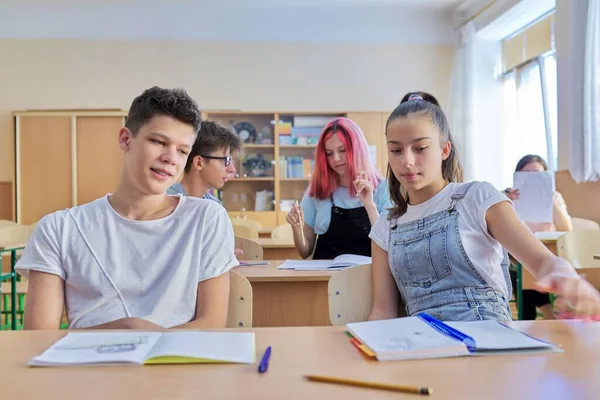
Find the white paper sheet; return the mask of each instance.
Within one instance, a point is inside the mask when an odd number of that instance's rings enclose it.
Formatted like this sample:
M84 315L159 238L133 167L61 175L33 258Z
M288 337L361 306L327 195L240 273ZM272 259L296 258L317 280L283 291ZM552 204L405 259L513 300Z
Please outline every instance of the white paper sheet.
M553 213L552 202L554 191L553 186L552 175L547 171L541 172L514 172L514 183L513 188L518 189L520 193L518 199L514 201L515 209L519 217L522 221L534 223L551 223L553 220Z

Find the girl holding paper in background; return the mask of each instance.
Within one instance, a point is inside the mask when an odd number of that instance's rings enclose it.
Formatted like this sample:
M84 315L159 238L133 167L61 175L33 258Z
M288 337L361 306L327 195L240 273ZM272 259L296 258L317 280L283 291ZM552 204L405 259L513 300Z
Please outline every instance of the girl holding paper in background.
M309 187L303 197L300 206L295 205L285 219L292 226L295 247L302 258L307 258L312 254L314 259L333 259L342 254L352 254L371 256L371 242L368 236L372 225L383 211L391 207L388 190L383 178L369 159L367 143L363 133L355 123L347 118L335 118L324 127L315 151L315 167Z
M536 285L539 290L558 294L557 308L576 318L598 318L600 314L600 293L578 275L568 262L552 254L519 219L509 199L487 182L462 183L462 169L446 117L440 108L416 94L393 110L386 124L386 137L389 157L388 176L390 194L394 207L374 224L370 236L373 240L372 251L372 284L373 302L369 320L398 318L398 299L402 296L408 316L424 312L438 319L451 321L492 320L511 320L511 314L508 301L511 296L507 250L527 267L537 280Z
M572 231L572 222L564 200L560 193L555 191L552 200L552 223L540 223L525 221L524 222L532 232L557 231ZM550 297L547 293L543 293L533 290L523 290L523 316L525 320L535 320L537 316L536 306L540 310L543 315L544 319L554 319L554 315L550 301ZM525 155L517 164L515 172L538 172L547 171L548 168L545 160L539 156L535 155ZM513 201L518 201L520 193L518 189L510 188L505 190L506 195ZM517 273L513 268L510 272L513 288L516 287Z
M529 228L534 232L553 231L572 231L572 222L567 210L566 204L562 196L559 192L555 192L552 200L553 206L553 223L537 223L524 221ZM539 156L535 155L526 155L518 162L516 167L515 172L540 172L548 170L547 164L545 160ZM507 188L505 191L506 195L513 201L519 200L519 189Z

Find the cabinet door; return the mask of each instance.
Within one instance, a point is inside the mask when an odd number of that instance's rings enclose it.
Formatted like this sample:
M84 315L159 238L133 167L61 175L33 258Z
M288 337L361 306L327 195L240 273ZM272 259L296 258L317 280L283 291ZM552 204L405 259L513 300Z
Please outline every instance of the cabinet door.
M123 162L123 153L118 144L118 133L124 122L123 117L77 117L77 191L77 204L85 204L114 191L117 187L119 180Z
M22 224L30 224L36 222L45 215L72 206L72 171L71 138L71 117L54 117L20 116L18 122L17 136L18 154L17 209L18 222Z

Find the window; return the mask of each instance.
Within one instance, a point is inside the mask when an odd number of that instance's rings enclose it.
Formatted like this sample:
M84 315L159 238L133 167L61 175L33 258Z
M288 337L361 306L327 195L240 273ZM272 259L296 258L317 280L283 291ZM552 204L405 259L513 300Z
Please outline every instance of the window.
M558 164L557 155L558 144L557 123L557 66L554 48L554 15L550 14L503 41L503 67L505 68L503 76L504 118L503 152L503 169L508 169L503 174L503 185L512 186L512 173L520 158L528 154L537 154L546 160L551 171L555 171Z

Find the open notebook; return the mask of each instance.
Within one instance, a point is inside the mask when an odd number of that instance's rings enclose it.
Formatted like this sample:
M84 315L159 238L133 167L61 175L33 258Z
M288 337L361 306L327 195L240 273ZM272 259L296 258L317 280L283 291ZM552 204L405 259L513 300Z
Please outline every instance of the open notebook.
M344 254L339 256L338 256L332 260L287 260L280 265L277 269L287 269L311 271L312 270L336 270L359 265L370 264L372 261L371 257L351 254Z
M349 333L353 336L353 344L367 355L375 357L381 361L439 358L464 356L558 352L563 351L554 345L534 338L493 320L466 322L442 322L424 313L417 316L385 320L346 324Z
M70 333L58 341L43 353L28 362L29 366L51 366L137 364L171 364L214 363L255 363L255 337L253 332L225 332L181 331L177 332L84 332Z

